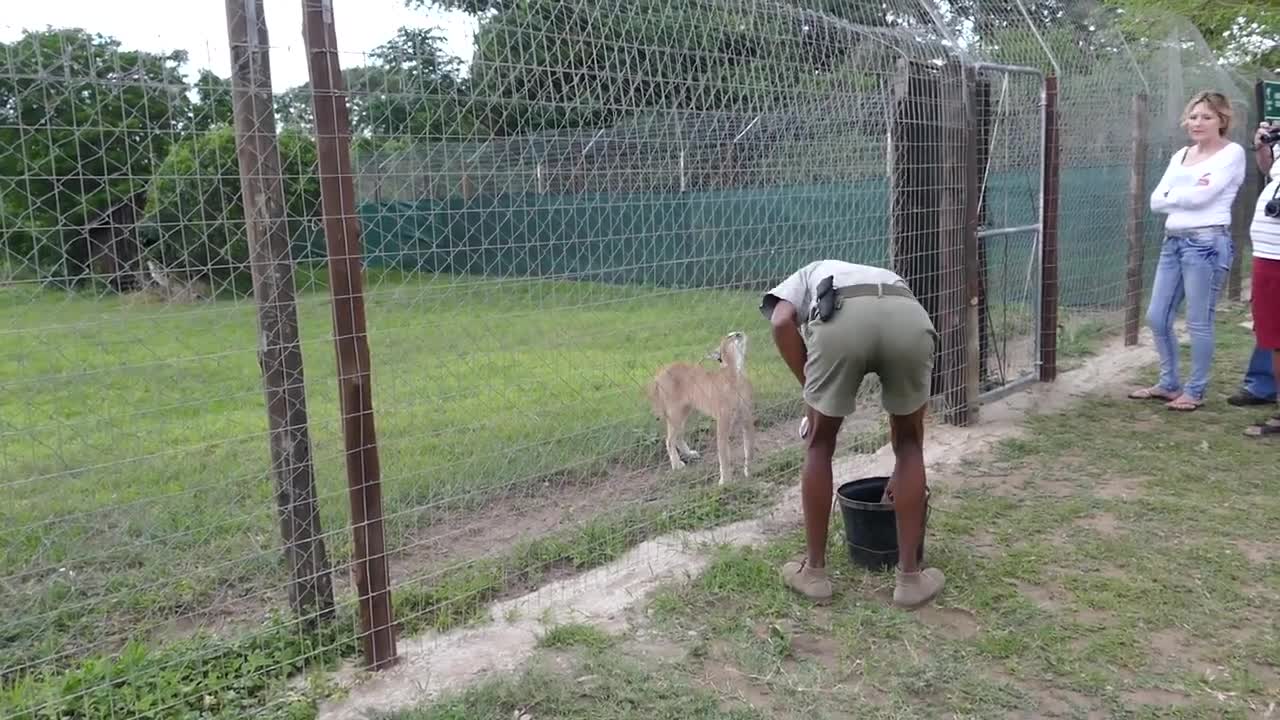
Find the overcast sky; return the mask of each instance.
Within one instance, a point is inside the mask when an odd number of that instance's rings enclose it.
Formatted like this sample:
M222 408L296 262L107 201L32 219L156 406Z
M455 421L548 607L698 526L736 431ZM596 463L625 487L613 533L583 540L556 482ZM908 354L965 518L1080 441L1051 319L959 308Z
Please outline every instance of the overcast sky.
M78 27L118 38L125 48L157 51L186 50L190 57L189 77L204 66L224 77L229 76L229 52L226 37L225 1L221 0L0 0L0 40L13 41L25 30L49 27ZM446 40L444 49L465 61L470 61L475 20L464 13L406 9L402 0L333 0L338 45L345 68L361 64L361 56L392 37L400 27L438 27ZM273 49L271 59L274 88L279 91L307 82L308 72L302 48L302 0L264 0L266 17Z

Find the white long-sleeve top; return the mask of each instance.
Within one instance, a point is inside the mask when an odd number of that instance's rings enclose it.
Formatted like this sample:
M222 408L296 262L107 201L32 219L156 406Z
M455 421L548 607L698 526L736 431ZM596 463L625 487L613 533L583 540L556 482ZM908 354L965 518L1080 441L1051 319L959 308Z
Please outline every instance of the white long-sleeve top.
M1183 159L1188 149L1181 149L1174 153L1160 182L1150 197L1150 207L1153 212L1167 215L1165 231L1173 231L1220 225L1230 225L1232 205L1245 177L1246 155L1242 146L1234 142L1230 142L1213 155L1192 165L1183 165Z

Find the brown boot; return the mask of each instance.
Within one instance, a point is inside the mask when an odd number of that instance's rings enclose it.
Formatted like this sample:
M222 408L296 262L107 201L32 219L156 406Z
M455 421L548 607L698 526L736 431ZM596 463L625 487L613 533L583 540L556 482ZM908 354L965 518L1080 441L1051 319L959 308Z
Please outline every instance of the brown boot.
M833 594L832 584L827 575L825 568L817 569L807 566L807 560L787 562L781 569L782 578L787 585L804 596L818 603L824 603L830 600Z
M944 573L936 568L929 568L913 573L903 573L900 569L897 574L893 600L894 604L902 608L913 609L923 606L935 598L943 588L945 581Z

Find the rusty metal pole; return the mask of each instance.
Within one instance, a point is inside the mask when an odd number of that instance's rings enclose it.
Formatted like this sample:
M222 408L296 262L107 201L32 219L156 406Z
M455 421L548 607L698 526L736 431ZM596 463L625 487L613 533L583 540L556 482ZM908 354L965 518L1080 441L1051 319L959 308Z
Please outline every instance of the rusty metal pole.
M1040 358L1039 379L1043 382L1052 382L1057 376L1056 351L1058 328L1059 279L1058 274L1058 223L1060 162L1059 149L1059 126L1057 113L1058 81L1057 76L1049 75L1044 80L1044 110L1043 114L1044 164L1042 220L1042 234L1040 320Z
M1137 345L1140 326L1145 232L1145 217L1147 210L1145 186L1146 177L1148 121L1148 100L1145 94L1139 93L1134 97L1133 108L1134 120L1132 144L1133 155L1130 182L1130 193L1129 242L1126 269L1127 290L1124 341L1126 346Z
M301 344L299 337L285 199L275 125L269 61L269 45L262 0L225 0L232 71L233 110L237 152L259 332L258 358L263 380L270 445L270 472L275 492L286 565L289 571L288 596L290 607L307 628L333 616L334 601L331 577L319 518L310 442Z
M304 37L312 89L322 205L332 299L338 379L354 545L352 563L359 604L362 652L368 669L378 670L395 663L397 654L383 525L379 462L373 408L369 349L363 296L362 249L350 154L351 134L344 80L339 66L332 0L302 0L304 16Z
M981 128L979 83L976 70L968 65L963 72L963 90L964 100L962 125L963 165L964 231L963 262L965 319L964 368L965 397L969 405L967 417L968 424L975 424L979 420L982 365L981 348L982 330L980 313L983 291L983 268L978 235L981 215L980 195L982 191L982 181L979 161Z

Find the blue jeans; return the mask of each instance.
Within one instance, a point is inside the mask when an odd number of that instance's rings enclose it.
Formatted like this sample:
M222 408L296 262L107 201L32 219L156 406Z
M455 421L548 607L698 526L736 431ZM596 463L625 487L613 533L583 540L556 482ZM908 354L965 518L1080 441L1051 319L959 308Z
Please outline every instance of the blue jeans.
M1277 391L1276 380L1274 375L1272 354L1270 350L1255 346L1250 362L1241 386L1242 390L1255 397L1267 400L1275 400Z
M1234 250L1228 230L1224 227L1171 232L1166 234L1158 261L1147 318L1160 359L1160 379L1157 387L1168 393L1182 392L1198 402L1204 399L1214 354L1214 324L1217 300L1230 267ZM1175 313L1186 300L1187 328L1191 341L1191 376L1183 388L1179 378L1179 346L1174 330Z

